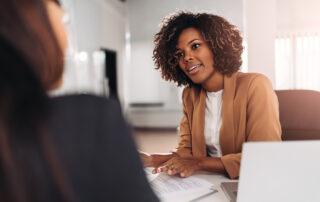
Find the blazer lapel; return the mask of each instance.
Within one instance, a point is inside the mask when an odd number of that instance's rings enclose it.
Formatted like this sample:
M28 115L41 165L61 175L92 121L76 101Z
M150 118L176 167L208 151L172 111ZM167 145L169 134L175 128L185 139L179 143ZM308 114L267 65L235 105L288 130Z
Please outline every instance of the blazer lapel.
M206 156L206 145L204 135L205 114L206 99L206 95L205 91L202 87L201 89L199 98L195 98L194 109L194 114L192 122L193 122L192 132L193 136L192 141L192 148L193 156L196 157L201 157Z
M223 102L222 109L222 124L220 130L220 144L223 155L228 154L233 152L235 147L234 136L234 122L233 105L236 83L236 79L237 73L233 73L231 77L229 77L225 75L224 78Z

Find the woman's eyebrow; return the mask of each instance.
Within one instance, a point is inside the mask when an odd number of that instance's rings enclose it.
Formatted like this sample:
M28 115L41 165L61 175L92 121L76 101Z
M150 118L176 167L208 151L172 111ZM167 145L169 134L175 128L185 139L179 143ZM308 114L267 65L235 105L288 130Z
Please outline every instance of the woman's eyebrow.
M197 39L193 39L186 44L188 45L197 40L201 40L199 39L195 38ZM175 51L177 51L181 50L181 49L177 47Z
M194 39L188 42L187 45L188 45L195 41L195 40L199 40L201 39L196 39L198 38Z

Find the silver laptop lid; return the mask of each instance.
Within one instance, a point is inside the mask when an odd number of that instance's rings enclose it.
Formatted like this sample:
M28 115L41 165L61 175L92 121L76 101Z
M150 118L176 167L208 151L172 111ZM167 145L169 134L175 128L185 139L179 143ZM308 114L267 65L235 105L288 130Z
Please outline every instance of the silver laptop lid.
M289 142L265 142L245 143L243 147L240 174L238 196L237 201L240 202L320 202L320 141L291 141Z
M220 186L221 186L221 188L225 194L229 201L230 202L236 202L238 187L238 182L222 182Z

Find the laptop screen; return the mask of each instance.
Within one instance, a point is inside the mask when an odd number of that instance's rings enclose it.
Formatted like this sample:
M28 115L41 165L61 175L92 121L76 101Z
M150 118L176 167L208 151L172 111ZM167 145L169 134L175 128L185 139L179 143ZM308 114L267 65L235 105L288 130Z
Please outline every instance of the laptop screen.
M239 181L238 202L288 202L320 202L320 193L319 189L320 185L320 141L288 141L286 142L253 142L245 143L243 147Z

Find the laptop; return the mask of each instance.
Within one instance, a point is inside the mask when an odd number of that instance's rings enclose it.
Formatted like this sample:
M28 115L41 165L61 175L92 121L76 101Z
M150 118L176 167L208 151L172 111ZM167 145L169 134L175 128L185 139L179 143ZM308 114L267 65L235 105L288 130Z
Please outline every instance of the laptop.
M235 200L231 197L237 196L237 202L320 202L320 141L288 141L286 142L253 142L245 143L243 147L239 184L237 188L237 182L229 182L228 186L221 184L221 186L231 202Z
M221 184L221 188L225 194L229 201L230 202L236 202L238 187L238 182L222 182Z

